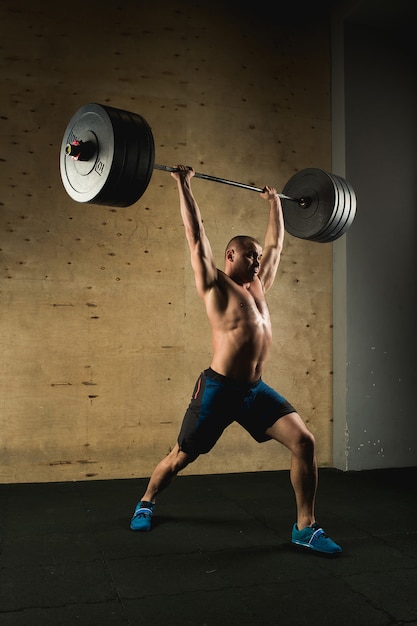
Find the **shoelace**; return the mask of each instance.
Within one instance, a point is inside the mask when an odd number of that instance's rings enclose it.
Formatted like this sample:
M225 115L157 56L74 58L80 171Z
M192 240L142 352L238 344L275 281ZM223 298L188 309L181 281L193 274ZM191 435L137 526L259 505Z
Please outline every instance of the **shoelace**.
M322 528L318 527L318 525L313 523L312 528L315 529L308 543L312 544L322 536L326 538L327 536Z
M135 518L146 517L150 517L152 514L152 510L148 508L140 508L136 511L135 512L134 516Z

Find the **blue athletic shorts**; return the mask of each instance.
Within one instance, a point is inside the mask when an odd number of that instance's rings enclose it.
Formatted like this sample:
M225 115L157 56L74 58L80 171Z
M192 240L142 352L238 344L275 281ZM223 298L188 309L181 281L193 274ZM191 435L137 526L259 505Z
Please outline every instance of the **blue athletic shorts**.
M210 368L201 373L196 383L191 400L185 415L178 438L178 442L180 449L188 454L195 456L209 452L213 447L224 431L232 422L237 421L258 442L264 442L271 438L264 432L281 417L297 410L283 397L277 392L266 384L261 379L254 383L242 383L221 375Z

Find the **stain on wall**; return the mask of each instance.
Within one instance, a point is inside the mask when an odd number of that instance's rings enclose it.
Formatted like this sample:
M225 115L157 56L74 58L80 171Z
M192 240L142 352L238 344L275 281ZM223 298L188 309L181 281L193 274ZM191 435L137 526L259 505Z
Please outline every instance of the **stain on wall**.
M192 1L180 5L162 0L156 6L143 2L76 2L63 6L49 0L39 4L6 1L2 3L0 150L1 365L2 391L0 415L0 482L31 482L148 476L156 462L172 448L197 375L210 363L211 347L208 323L196 293L178 208L176 185L168 173L155 170L147 190L135 205L124 209L76 203L64 192L59 173L59 152L64 131L74 112L92 101L139 113L150 123L155 141L155 161L167 165L190 163L198 171L260 187L270 183L280 190L295 171L308 167L330 168L329 28L327 22L278 24L242 6L238 13L234 3ZM268 298L273 321L274 344L264 378L289 398L317 437L319 465L331 465L332 387L331 245L307 242L287 235L278 279ZM247 233L263 240L268 205L254 192L194 178L193 186L218 263L222 268L225 245L233 235ZM289 452L272 442L260 446L236 425L232 425L212 452L187 469L188 474L288 469Z

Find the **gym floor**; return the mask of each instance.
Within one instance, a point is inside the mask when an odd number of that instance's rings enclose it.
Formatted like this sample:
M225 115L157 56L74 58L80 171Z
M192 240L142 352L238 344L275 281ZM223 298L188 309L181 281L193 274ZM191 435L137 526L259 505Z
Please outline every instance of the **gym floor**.
M143 479L65 483L0 485L0 626L75 626L151 625L156 626L248 626L261 625L358 626L417 625L417 468L355 472L321 469L317 508L318 521L344 550L340 557L326 557L294 547L288 542L294 518L294 502L287 472L268 472L202 476L179 476L173 485L159 497L151 533L135 533L129 530L130 517L147 481Z

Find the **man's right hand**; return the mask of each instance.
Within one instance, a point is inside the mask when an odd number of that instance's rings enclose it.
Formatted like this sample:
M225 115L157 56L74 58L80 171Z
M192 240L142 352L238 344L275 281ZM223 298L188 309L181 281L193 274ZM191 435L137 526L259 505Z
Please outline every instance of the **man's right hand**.
M180 183L186 180L190 180L195 174L195 173L194 169L190 166L181 165L177 165L178 171L174 172L171 172L171 176L178 182L176 183Z

